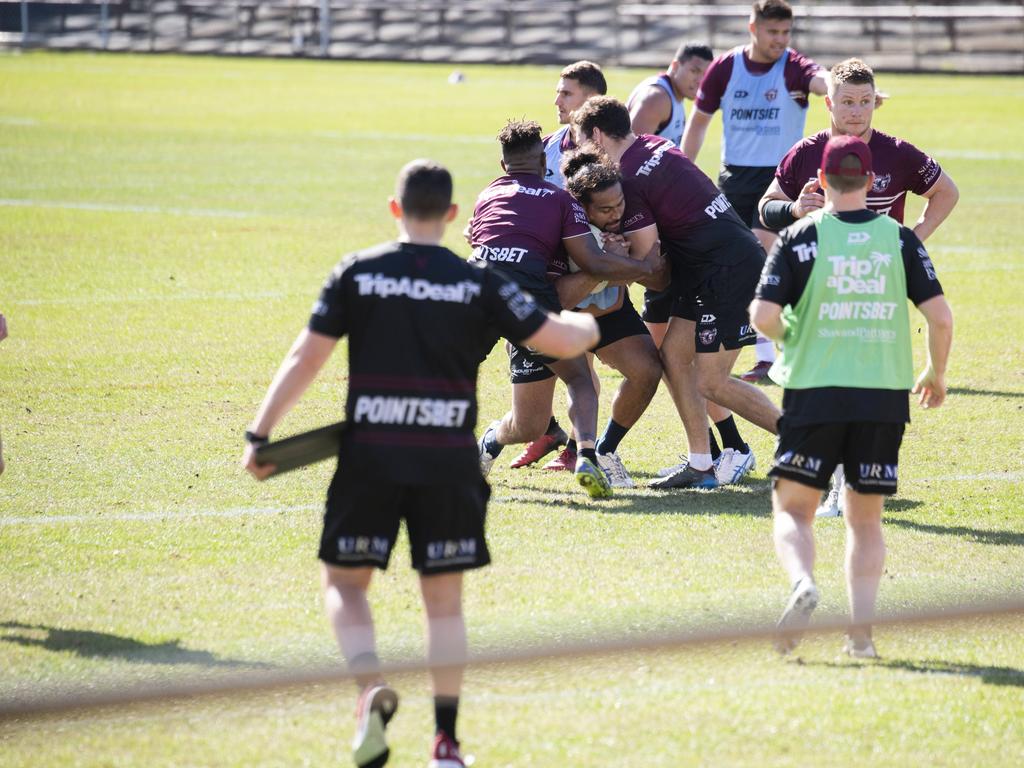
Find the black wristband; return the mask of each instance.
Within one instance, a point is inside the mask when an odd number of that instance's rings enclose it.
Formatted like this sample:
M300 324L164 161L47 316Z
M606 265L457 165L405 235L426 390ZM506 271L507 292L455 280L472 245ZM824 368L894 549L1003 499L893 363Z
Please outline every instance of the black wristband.
M260 436L246 429L245 434L245 440L249 443L259 446L269 442L269 436Z
M770 200L764 204L761 214L763 223L770 229L774 231L780 230L794 223L796 220L792 213L794 202L779 200Z

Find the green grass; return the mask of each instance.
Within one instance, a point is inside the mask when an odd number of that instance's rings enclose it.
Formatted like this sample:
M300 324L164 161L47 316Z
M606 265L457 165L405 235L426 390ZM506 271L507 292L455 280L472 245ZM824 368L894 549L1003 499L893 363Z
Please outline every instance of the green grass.
M413 156L431 156L452 168L462 213L446 242L466 254L460 233L477 192L499 173L493 137L506 117L530 116L553 130L555 68L466 67L466 83L450 87L445 66L36 54L0 56L0 200L35 203L0 206L0 303L13 335L0 346L0 420L8 466L0 485L0 601L0 697L7 699L55 686L187 678L329 661L338 658L319 605L315 554L320 504L331 468L321 465L258 486L238 469L242 433L281 357L303 323L324 277L341 254L392 236L384 205L398 167ZM838 660L838 637L809 642L798 663L781 661L759 645L470 671L459 730L480 764L493 766L718 765L1016 765L1024 761L1024 622L1008 621L878 633L884 664ZM1020 219L1024 162L1017 135L1024 115L1024 80L884 75L880 84L892 95L875 124L934 153L961 188L961 204L928 244L958 319L947 406L936 412L916 411L904 445L900 494L887 508L889 555L880 606L886 611L1018 594L1024 579L1024 456ZM761 465L750 482L715 493L622 492L608 503L589 502L566 478L497 467L488 527L494 565L467 581L467 614L473 647L486 649L775 618L787 586L771 550L766 471L773 440L742 423ZM344 760L354 696L349 689L326 686L271 695L1 724L2 765L322 765ZM383 656L401 658L422 654L422 610L403 546L372 591ZM638 480L676 459L683 433L666 393L661 392L621 449ZM431 722L426 681L402 679L403 710L393 727L395 765L422 762ZM344 399L345 359L339 354L280 430L284 434L337 419ZM842 524L825 520L818 528L823 613L843 612ZM508 406L507 378L500 348L481 371L481 421L495 418ZM641 72L611 70L611 93L626 94ZM714 175L719 131L717 118L700 164ZM807 122L809 133L826 125L818 99ZM604 371L603 414L618 378ZM41 203L107 205L93 211Z

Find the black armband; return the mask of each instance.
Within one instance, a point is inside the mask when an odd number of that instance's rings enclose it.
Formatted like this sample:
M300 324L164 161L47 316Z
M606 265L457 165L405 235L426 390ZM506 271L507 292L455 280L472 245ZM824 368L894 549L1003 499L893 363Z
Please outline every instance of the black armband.
M249 443L258 446L265 444L269 442L269 436L260 436L246 429L245 434L245 440Z
M761 214L762 221L768 228L774 231L780 230L794 223L796 220L792 213L794 202L779 200L770 200L764 204Z

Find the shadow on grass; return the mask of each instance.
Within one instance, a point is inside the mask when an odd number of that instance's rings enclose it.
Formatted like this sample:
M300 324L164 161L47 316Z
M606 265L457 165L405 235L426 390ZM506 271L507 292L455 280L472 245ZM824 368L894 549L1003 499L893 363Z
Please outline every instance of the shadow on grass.
M1024 532L1000 530L990 530L958 525L946 526L895 517L887 517L884 521L885 527L898 527L926 533L959 537L977 543L997 545L1024 546Z
M272 664L223 659L208 651L194 650L181 647L179 640L151 644L128 637L86 630L76 630L9 621L0 623L0 641L28 647L36 647L58 653L70 652L86 658L109 658L149 664L192 664L210 667L274 668ZM22 630L16 634L10 630Z
M913 499L905 499L903 498L891 499L886 498L884 506L884 512L901 512L917 508L923 506L923 502ZM887 524L889 521L883 514L883 519Z
M803 662L808 666L823 666L839 669L884 668L923 674L971 677L978 677L984 684L1003 686L1024 687L1024 670L1011 667L954 663L941 660L928 659L916 661L899 659L882 659L874 662Z
M1024 392L1016 392L968 388L960 388L954 387L948 389L947 393L950 394L974 396L988 396L997 397L1024 398Z

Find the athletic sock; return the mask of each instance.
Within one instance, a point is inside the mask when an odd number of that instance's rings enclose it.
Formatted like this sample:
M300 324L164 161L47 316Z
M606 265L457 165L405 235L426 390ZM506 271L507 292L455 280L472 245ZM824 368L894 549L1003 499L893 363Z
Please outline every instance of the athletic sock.
M610 419L603 434L599 439L596 445L596 449L597 453L605 454L616 452L619 444L630 429L625 427Z
M434 696L434 707L436 728L436 732L443 732L448 735L451 739L457 741L456 732L456 724L459 700L458 696Z
M380 680L380 662L378 656L373 652L366 652L353 657L348 663L348 669L353 675L358 686L362 688L377 682Z
M723 447L727 448L731 448L742 453L748 452L749 448L740 435L733 416L731 414L728 418L714 423L722 440Z
M578 456L590 460L596 467L598 464L598 462L595 448L584 448L579 450Z
M552 416L545 434L550 435L554 435L562 431L560 426L554 416Z
M688 462L689 466L695 470L707 472L711 470L712 466L712 461L711 454L700 454L690 453Z
M755 346L755 355L758 363L765 362L774 362L776 358L774 344L771 340L758 336Z
M571 453L577 453L577 444L576 439L572 438L566 443L565 449Z
M713 461L716 461L721 454L721 450L718 444L717 440L711 427L708 428L710 450L710 454Z
M501 452L504 446L497 442L495 429L488 429L485 433L482 440L484 449L492 457L497 457Z

